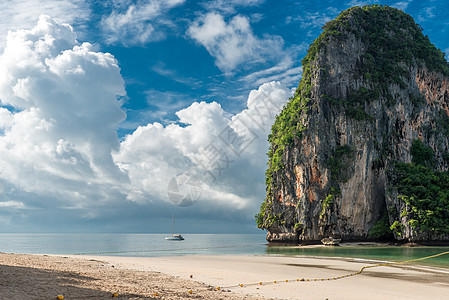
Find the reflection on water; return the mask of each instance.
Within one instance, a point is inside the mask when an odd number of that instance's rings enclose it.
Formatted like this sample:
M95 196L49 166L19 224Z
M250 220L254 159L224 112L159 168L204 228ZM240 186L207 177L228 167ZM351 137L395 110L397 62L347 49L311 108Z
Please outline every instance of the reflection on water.
M429 256L444 252L449 251L449 247L412 247L390 246L373 246L346 245L342 246L317 247L273 246L268 246L265 252L270 255L287 255L316 256L333 257L356 258L372 260L389 261L402 261ZM449 268L449 254L412 263L411 264L432 266Z

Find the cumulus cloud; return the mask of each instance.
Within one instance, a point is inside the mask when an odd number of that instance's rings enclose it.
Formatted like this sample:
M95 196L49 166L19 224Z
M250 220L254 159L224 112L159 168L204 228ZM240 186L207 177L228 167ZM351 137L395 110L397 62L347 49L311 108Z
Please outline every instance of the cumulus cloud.
M226 22L221 14L210 12L194 21L189 28L187 34L197 42L205 47L210 54L215 58L215 63L220 70L227 72L234 70L238 66L252 64L259 62L265 62L283 53L283 47L284 43L282 37L267 35L261 38L257 37L253 32L247 17L240 15L235 16Z
M34 26L41 14L45 14L50 15L60 23L79 24L84 24L90 17L90 9L88 1L80 0L72 1L74 0L10 0L6 1L0 1L0 11L2 12L2 16L0 19L0 48L4 46L3 42L9 30L15 30L23 28L30 28Z
M155 123L140 127L123 141L119 150L114 155L115 162L130 176L129 199L133 201L145 202L163 198L167 200L167 186L172 177L182 174L195 174L204 183L201 201L207 202L207 207L211 206L226 207L230 209L240 209L258 206L264 195L264 174L266 166L266 153L269 147L266 139L275 117L291 95L292 91L279 82L271 82L262 85L256 90L250 92L247 102L247 108L235 115L228 113L217 103L196 102L184 109L177 112L179 123L165 126Z
M159 120L163 120L166 116L174 113L180 109L193 102L193 99L189 95L178 92L168 91L159 91L154 89L145 91L147 103L151 109L151 113L153 117L157 117Z
M46 16L41 16L36 26L29 30L11 31L0 55L0 174L1 194L0 207L17 212L0 217L0 222L9 222L14 218L23 218L57 206L64 217L74 213L86 220L102 219L108 207L130 206L130 203L147 204L146 209L158 212L168 202L167 187L172 177L181 174L195 174L203 182L200 207L203 213L227 210L251 216L264 196L264 175L268 145L266 138L276 114L293 92L280 82L265 83L249 94L246 109L235 115L225 111L219 103L196 102L176 112L179 122L167 125L154 123L139 127L120 143L116 129L126 116L122 108L120 98L125 96L124 82L115 58L111 54L94 51L90 43L80 43L71 26L61 24Z
M160 28L165 26L172 27L176 25L165 15L169 10L184 3L186 0L152 0L140 1L122 1L116 2L113 11L107 16L103 17L101 23L106 36L106 42L111 43L120 43L143 44L147 42L163 39L165 36L163 32Z
M0 109L1 120L0 127L0 178L25 192L60 197L66 201L81 204L94 199L101 200L114 190L117 182L123 182L127 178L112 161L111 150L120 147L116 131L119 124L126 116L117 97L125 96L124 84L117 62L111 54L95 52L89 43L79 43L71 26L59 24L48 16L41 16L36 26L30 30L9 31L4 51L0 55L0 101L4 107Z

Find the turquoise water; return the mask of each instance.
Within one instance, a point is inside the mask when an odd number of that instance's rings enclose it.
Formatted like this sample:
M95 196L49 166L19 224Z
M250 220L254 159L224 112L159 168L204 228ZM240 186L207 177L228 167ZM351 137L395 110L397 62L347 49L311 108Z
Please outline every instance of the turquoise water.
M0 252L11 253L44 254L81 254L154 257L163 256L196 255L272 255L305 256L341 257L386 261L401 261L428 256L443 252L449 251L449 247L412 247L380 246L358 246L320 247L279 247L267 246L264 233L259 234L184 234L185 241L165 241L165 234L0 234ZM449 254L416 263L416 264L449 268Z
M294 256L292 255L309 256L336 257L353 258L384 261L396 261L396 262L420 258L429 256L449 251L449 247L412 247L390 246L362 246L352 245L350 246L322 247L307 248L293 247L267 247L266 253L273 255L281 255ZM422 265L449 268L449 253L438 257L410 263L416 265Z

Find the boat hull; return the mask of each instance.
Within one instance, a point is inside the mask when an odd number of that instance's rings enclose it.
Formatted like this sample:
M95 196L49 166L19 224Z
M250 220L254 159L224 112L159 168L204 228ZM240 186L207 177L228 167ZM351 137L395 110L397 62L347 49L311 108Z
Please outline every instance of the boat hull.
M184 239L180 234L177 234L175 235L165 237L166 240L179 241L185 240Z

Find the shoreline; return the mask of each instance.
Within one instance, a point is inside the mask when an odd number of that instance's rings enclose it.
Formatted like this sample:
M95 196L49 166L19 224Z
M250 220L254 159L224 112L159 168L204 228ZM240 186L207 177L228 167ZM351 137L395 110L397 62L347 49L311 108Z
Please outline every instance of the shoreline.
M443 299L449 292L449 271L407 265L399 266L388 266L366 269L360 274L338 279L331 279L359 272L361 268L370 264L365 261L356 261L348 258L310 257L295 257L256 255L224 255L206 256L202 255L155 257L137 257L77 255L9 254L0 253L0 270L4 277L0 279L0 297L8 299L50 299L61 293L68 299L92 298L97 299L109 299L114 292L118 292L118 299L189 299L193 298L210 299L377 299ZM47 294L38 294L37 290ZM220 287L219 291L213 289Z

